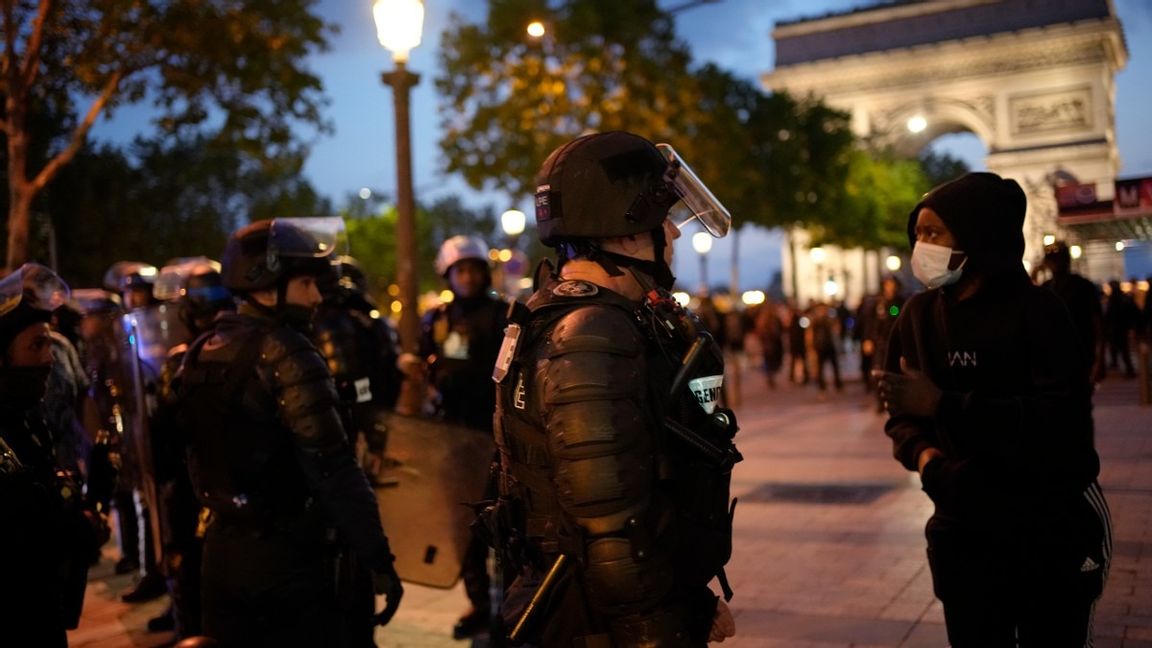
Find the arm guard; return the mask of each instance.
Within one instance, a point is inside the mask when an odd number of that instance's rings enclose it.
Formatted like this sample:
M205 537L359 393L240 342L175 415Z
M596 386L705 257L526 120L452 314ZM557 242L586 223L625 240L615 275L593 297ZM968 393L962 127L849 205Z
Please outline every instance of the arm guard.
M614 307L590 306L576 309L558 320L540 367L543 413L559 504L582 538L584 579L590 604L610 622L614 636L624 640L643 628L641 635L681 636L677 615L667 614L674 583L669 539L659 536L668 519L663 502L657 492L657 427L647 402L646 362L643 354L647 344L626 312Z
M381 570L391 559L387 539L384 535L374 495L348 444L339 412L339 400L325 361L313 345L300 333L281 326L264 337L259 364L261 373L276 399L281 420L291 432L299 461L312 490L330 514L335 525L371 568Z

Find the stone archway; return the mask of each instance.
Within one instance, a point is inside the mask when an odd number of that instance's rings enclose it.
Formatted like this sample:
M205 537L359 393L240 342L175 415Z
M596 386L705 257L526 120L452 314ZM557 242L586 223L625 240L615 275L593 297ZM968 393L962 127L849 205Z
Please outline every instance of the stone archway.
M1069 235L1057 223L1053 187L1059 179L1110 187L1119 168L1114 122L1114 76L1126 63L1127 51L1120 23L1109 0L936 0L927 2L890 4L779 24L773 32L777 50L776 68L761 79L767 88L821 97L830 105L851 112L854 131L861 137L914 154L938 135L967 130L977 135L988 149L987 168L1018 180L1029 194L1025 260L1039 259L1045 234ZM908 119L922 117L926 128L918 134L908 131Z

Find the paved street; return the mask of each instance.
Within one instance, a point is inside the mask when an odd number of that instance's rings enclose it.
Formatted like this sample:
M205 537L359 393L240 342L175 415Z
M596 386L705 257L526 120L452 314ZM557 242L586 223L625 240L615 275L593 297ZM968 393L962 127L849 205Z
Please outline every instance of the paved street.
M758 373L743 371L739 443L746 460L736 468L733 491L741 499L737 509L734 556L729 568L738 633L726 646L767 648L920 647L943 648L946 644L940 607L932 595L922 530L931 508L916 479L891 460L882 417L874 412L858 381L848 381L844 392L822 398L814 387L783 386L768 393ZM1114 379L1103 384L1096 397L1097 444L1103 459L1102 480L1115 520L1115 553L1110 580L1096 615L1096 646L1103 648L1152 648L1152 407L1139 407L1137 382ZM134 607L119 603L116 593L129 584L130 577L110 577L112 550L93 574L81 627L70 635L72 646L99 648L163 645L170 637L144 633L145 620L164 609L162 600ZM462 587L444 591L409 585L403 606L392 624L378 632L378 644L392 647L425 648L467 645L450 639L450 627L466 605Z

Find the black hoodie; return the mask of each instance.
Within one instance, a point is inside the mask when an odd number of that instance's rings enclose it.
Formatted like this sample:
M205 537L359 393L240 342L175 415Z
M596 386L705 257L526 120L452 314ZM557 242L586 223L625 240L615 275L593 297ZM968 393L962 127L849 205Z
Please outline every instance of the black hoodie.
M979 273L984 280L976 293L960 301L956 284L922 292L908 300L890 339L885 370L899 372L901 356L910 368L922 370L944 393L936 417L892 416L885 427L894 444L894 456L909 470L916 470L919 453L932 446L943 451L945 460L924 475L924 488L937 504L937 515L961 521L994 520L1030 526L1048 507L1036 505L1038 495L1044 502L1076 497L1098 475L1099 461L1093 446L1090 387L1082 359L1075 352L1075 332L1064 305L1054 293L1031 284L1022 266L1025 196L1016 182L990 173L973 173L934 189L914 208L909 219L909 236L914 246L914 226L921 207L931 207L942 219L969 258L964 273Z

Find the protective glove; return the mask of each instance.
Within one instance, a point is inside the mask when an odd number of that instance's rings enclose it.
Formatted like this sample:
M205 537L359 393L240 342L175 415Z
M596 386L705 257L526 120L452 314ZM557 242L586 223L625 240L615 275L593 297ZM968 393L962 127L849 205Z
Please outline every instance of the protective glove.
M375 615L374 624L382 626L387 625L398 610L403 594L403 587L400 578L394 568L392 561L389 561L386 568L378 571L373 569L373 582L375 593L384 596L386 600L383 610Z
M878 392L889 413L893 415L905 415L928 418L936 415L943 393L926 374L909 366L904 358L900 358L901 373L874 370L873 374L877 379Z

